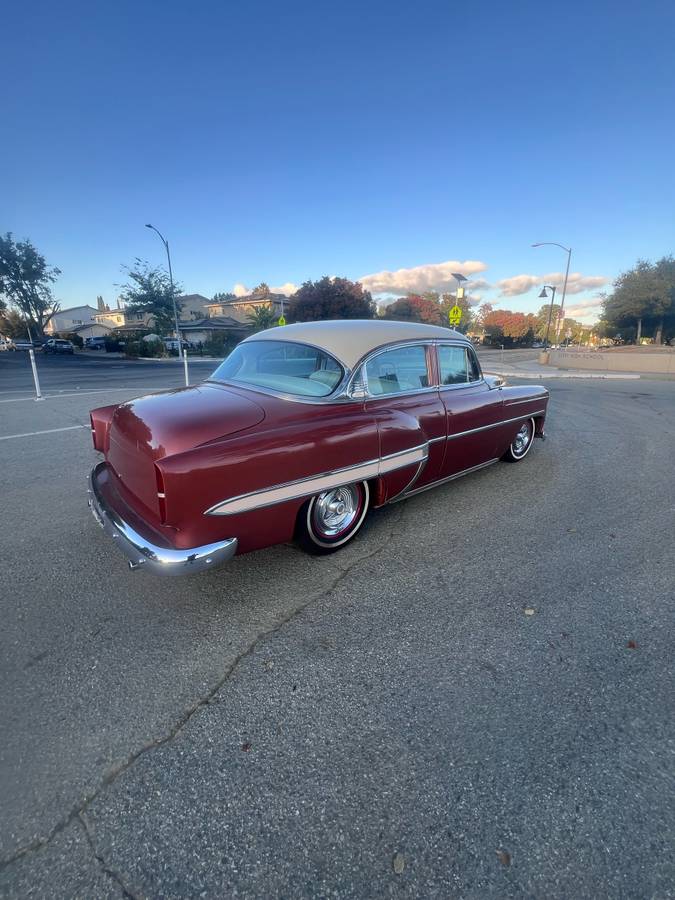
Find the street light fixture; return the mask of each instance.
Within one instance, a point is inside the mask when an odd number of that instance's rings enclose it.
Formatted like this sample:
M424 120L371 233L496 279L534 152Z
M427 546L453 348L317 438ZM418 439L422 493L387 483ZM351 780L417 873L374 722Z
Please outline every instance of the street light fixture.
M550 307L544 344L546 350L549 345L549 333L552 317L552 313L555 297L556 287L552 285L544 285L539 295L539 298L548 298L547 289L552 290L552 295Z
M463 298L464 294L464 290L462 287L462 283L468 280L467 277L460 273L451 273L452 277L458 282L458 286L456 292L456 300L458 301Z
M166 251L167 257L170 281L170 288L173 307L176 339L178 343L178 350L179 356L183 356L185 380L186 386L189 386L187 355L182 346L179 328L177 307L176 304L169 245L168 241L154 225L146 223L145 227L155 231L164 245Z
M563 290L559 315L560 328L562 326L564 315L564 309L571 258L572 248L568 248L561 244L556 242L539 242L531 245L534 248L542 246L556 246L562 249L568 254L566 270L563 285ZM556 329L556 334L559 334L559 329Z

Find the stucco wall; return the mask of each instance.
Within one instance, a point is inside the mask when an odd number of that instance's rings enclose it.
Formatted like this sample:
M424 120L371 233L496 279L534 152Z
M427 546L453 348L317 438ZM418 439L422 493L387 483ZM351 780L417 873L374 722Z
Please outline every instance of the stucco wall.
M577 369L582 369L590 371L639 372L665 374L675 374L675 349L666 348L659 350L651 349L645 350L614 350L605 352L599 351L580 351L550 350L549 365L562 368Z

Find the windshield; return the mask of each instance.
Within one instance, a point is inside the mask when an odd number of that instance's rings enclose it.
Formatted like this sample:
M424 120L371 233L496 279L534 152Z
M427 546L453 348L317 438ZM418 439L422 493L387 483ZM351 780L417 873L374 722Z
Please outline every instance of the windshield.
M318 348L289 342L264 340L260 341L247 341L239 344L210 377L216 380L237 382L304 397L323 397L332 393L343 378L343 369L335 359Z

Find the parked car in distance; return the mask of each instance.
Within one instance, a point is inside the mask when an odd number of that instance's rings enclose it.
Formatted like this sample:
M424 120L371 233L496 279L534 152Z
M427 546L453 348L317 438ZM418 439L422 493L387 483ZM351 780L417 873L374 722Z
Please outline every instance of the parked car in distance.
M86 338L84 342L84 348L91 350L106 350L106 341L105 337L101 336L92 336Z
M42 346L43 352L47 353L64 354L74 354L74 346L72 342L68 340L51 338L47 340Z
M14 343L16 350L26 350L33 349L33 342L29 340L25 339L16 339Z
M262 331L241 342L204 383L92 410L91 422L94 447L105 456L89 475L89 503L95 517L128 558L130 566L164 574L201 572L241 554L296 538L303 548L315 554L329 553L349 543L360 530L370 509L397 501L503 460L519 462L528 455L535 437L543 437L549 392L543 387L509 386L500 379L483 375L474 349L467 337L446 328L409 322L352 320L303 323Z
M178 351L179 347L179 343L178 339L163 339L164 347L169 351ZM181 338L180 345L180 349L193 349L194 345L192 342L182 339Z
M15 351L16 347L14 341L10 338L0 337L0 352L11 351Z

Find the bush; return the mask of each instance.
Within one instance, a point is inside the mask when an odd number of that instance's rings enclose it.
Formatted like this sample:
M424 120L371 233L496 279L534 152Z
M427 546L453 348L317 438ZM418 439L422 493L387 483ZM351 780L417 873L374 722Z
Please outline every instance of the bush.
M134 358L138 358L141 354L141 346L139 341L130 341L126 343L125 349L125 353L127 357Z
M157 340L142 340L139 342L140 351L139 355L146 357L155 358L164 357L167 352L163 343Z
M204 353L209 356L224 357L228 355L232 350L239 343L239 339L232 335L225 336L214 336L211 340L206 342L203 346Z
M78 349L82 349L84 345L84 341L80 335L76 333L70 333L65 335L65 339L70 340Z

